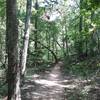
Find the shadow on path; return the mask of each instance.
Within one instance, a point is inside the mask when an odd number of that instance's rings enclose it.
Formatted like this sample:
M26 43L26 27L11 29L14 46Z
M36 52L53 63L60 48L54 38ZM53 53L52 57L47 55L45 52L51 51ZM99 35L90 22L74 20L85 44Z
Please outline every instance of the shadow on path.
M74 76L64 76L61 71L62 62L60 62L54 66L50 71L46 71L45 73L39 75L35 74L31 76L26 76L28 77L27 78L29 77L29 79L25 81L25 83L23 87L22 88L22 100L100 100L98 96L99 95L95 95L98 93L92 93L95 94L91 96L91 93L87 95L86 93L90 92L91 87L94 87L90 84L92 84L91 81L92 80L83 80L79 78L77 78ZM98 89L96 91L96 92L100 93L100 88L96 86L93 86ZM86 99L87 98L89 99Z

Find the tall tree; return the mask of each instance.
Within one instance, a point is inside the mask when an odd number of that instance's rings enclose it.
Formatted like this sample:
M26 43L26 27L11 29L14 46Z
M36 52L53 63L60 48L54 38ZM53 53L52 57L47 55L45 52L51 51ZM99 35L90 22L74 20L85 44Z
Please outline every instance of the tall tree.
M16 11L17 7L16 3L17 4L16 0L6 0L6 39L8 59L8 71L7 75L8 87L8 100L21 100L20 91L20 68L18 64L18 24L17 17L17 13Z
M38 34L37 30L38 26L38 0L36 0L35 4L35 8L37 11L36 15L35 16L35 26L34 24L35 28L35 35L34 33L35 38L35 42L34 47L35 47L35 51L37 51L38 47L38 42L37 44L38 38Z
M32 4L32 0L27 0L26 14L25 27L24 39L23 44L22 52L21 61L21 75L23 76L25 73L26 65L27 57L27 53L29 41L30 25L30 20L31 14Z
M79 25L79 29L80 37L79 35L80 41L79 45L80 49L79 47L79 52L78 52L80 56L82 53L82 45L83 47L82 40L82 36L83 24L83 17L81 12L82 8L83 0L80 0L80 14Z

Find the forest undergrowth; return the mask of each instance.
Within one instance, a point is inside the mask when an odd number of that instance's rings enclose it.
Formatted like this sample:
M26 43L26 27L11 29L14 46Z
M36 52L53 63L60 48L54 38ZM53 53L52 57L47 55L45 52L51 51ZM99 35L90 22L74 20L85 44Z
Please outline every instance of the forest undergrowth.
M74 60L74 56L73 58L69 58L63 61L60 61L56 64L43 64L39 66L31 68L27 68L27 72L25 78L25 80L21 89L22 91L22 100L100 100L99 98L100 96L100 63L99 56L97 56L89 59L85 59L81 61L77 60L77 61ZM5 84L3 85L4 80L2 79L0 79L0 100L5 100L1 98L5 98L7 94L7 84ZM5 73L1 74L4 75L4 74Z
M33 73L32 69L28 69L27 73L30 73L28 74L27 74L25 82L23 87L22 88L22 96L23 100L100 100L99 98L100 96L100 79L99 56L95 56L97 57L93 57L90 59L84 59L83 61L71 62L72 58L69 62L71 63L68 63L68 61L60 61L56 64L46 67L42 69L38 69L37 72L38 73L31 74Z

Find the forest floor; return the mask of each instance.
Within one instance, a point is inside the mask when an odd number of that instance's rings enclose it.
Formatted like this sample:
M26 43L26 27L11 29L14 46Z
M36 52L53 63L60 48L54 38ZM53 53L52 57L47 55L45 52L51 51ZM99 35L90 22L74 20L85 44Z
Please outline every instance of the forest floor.
M98 84L93 80L90 79L92 78L86 78L78 77L74 75L65 75L62 70L62 62L59 62L51 68L49 69L51 70L47 70L44 72L40 72L39 74L35 74L27 76L26 77L24 84L22 88L22 100L100 100L100 84Z

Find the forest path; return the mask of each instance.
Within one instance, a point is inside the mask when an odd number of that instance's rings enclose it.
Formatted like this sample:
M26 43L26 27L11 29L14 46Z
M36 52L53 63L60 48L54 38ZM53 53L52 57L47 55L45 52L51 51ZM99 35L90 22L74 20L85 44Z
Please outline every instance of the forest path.
M23 87L22 88L22 100L85 100L82 96L80 92L82 89L83 93L85 90L86 92L89 91L92 86L91 87L91 82L89 79L87 83L87 80L83 80L79 78L77 78L74 76L64 76L61 70L62 62L60 62L57 64L53 67L52 67L50 71L46 71L46 72L39 75L35 74L35 75L30 76L30 79L25 80L25 83ZM97 99L97 97L98 96L90 96L88 100L100 100L100 99ZM92 98L95 97L96 97L96 98ZM93 94L95 95L95 93Z

